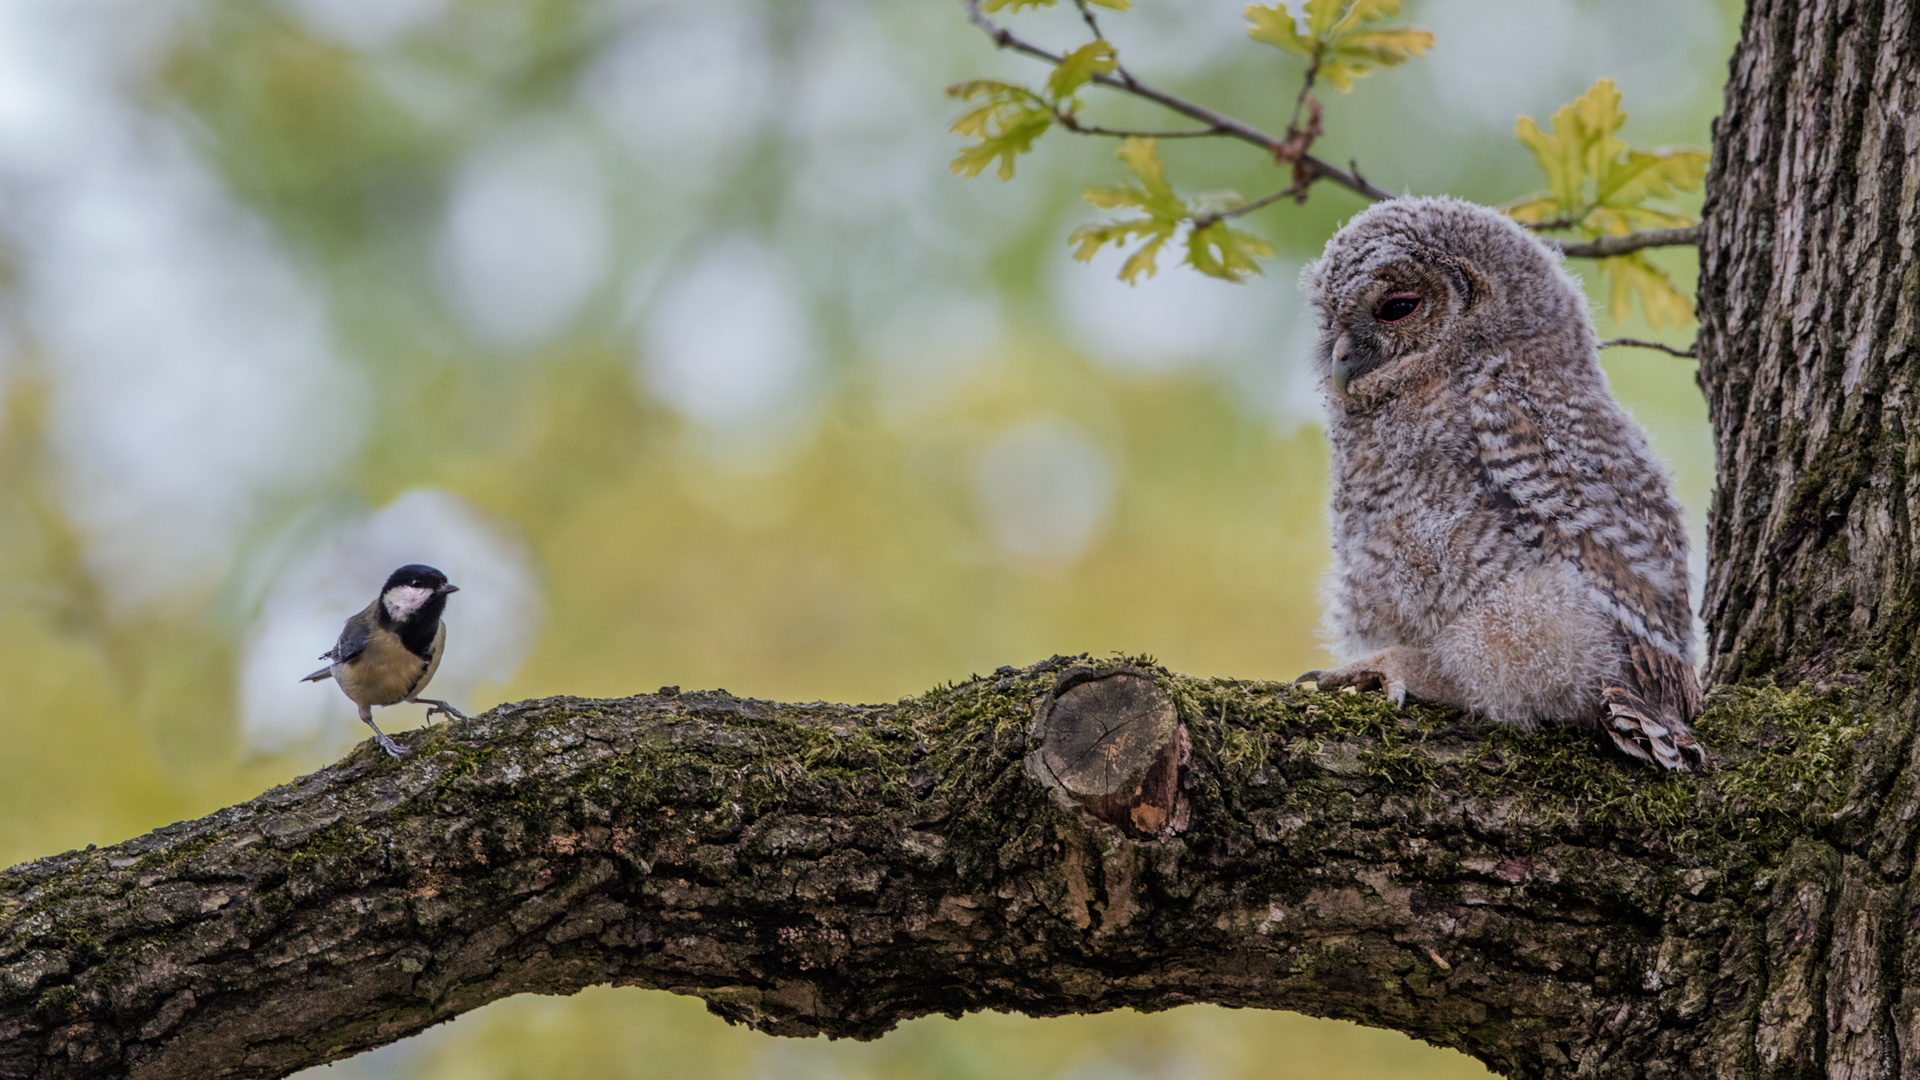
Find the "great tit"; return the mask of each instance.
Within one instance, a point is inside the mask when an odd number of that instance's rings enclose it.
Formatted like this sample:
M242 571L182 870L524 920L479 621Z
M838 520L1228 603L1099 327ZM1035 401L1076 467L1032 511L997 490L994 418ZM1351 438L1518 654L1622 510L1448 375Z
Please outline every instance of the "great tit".
M464 716L445 701L418 697L434 675L443 654L447 631L441 618L448 594L458 591L441 571L427 565L411 564L393 571L373 603L347 620L334 648L320 656L331 664L305 677L301 681L335 680L347 697L357 705L360 719L372 729L379 746L396 759L409 753L375 726L370 708L405 702L429 704L428 717L441 712L463 720Z

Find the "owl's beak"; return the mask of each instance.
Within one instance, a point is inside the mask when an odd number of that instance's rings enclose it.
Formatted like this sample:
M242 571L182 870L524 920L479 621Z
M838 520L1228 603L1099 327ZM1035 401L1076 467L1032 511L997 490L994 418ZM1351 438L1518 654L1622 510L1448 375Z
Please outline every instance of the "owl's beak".
M1343 334L1337 338L1332 350L1331 375L1334 392L1343 401L1348 398L1348 385L1353 373L1353 366L1349 360L1353 345L1347 335Z

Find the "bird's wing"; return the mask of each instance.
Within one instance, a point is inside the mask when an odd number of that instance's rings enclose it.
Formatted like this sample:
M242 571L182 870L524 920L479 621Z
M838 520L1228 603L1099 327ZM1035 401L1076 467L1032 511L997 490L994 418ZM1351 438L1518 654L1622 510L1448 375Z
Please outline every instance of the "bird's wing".
M338 663L350 662L365 650L371 635L372 611L370 607L347 620L334 647L320 657Z
M1656 469L1625 471L1614 466L1630 458L1622 441L1638 434L1622 429L1610 402L1570 402L1560 386L1541 396L1556 402L1558 424L1540 415L1523 375L1509 366L1500 368L1470 392L1469 409L1476 453L1499 507L1508 513L1523 540L1577 563L1597 604L1620 624L1626 641L1625 673L1649 704L1688 720L1703 708L1698 679L1688 659L1693 620L1686 593L1683 552L1673 542L1681 535L1678 517Z

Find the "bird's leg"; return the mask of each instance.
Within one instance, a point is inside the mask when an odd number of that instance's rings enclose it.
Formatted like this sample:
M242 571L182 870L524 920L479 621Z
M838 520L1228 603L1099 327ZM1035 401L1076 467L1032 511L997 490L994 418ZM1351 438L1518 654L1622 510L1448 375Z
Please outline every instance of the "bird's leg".
M379 729L373 720L370 707L362 704L359 708L359 717L373 732L376 741L388 754L396 759L403 758L409 754L408 750L397 743Z
M1439 666L1433 655L1422 649L1400 646L1386 649L1327 671L1310 671L1298 677L1296 683L1310 681L1325 692L1351 686L1361 692L1382 691L1396 707L1402 707L1409 696L1433 702L1464 705L1464 693L1439 670Z
M1319 690L1330 691L1351 687L1360 692L1383 691L1397 707L1404 704L1406 693L1404 680L1395 680L1380 671L1354 663L1326 671L1309 671L1297 677L1294 683L1313 682Z
M434 699L414 698L410 700L431 706L426 715L429 719L437 713L442 713L460 720L468 720L465 715L445 701Z

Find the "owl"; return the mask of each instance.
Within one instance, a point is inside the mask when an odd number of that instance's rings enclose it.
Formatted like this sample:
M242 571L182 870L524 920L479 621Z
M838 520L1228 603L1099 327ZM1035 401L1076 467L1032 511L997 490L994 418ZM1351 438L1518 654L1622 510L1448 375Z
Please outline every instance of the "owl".
M1334 557L1327 583L1327 629L1347 661L1334 671L1307 673L1324 689L1351 686L1460 706L1526 731L1543 722L1596 726L1632 757L1674 769L1698 768L1706 759L1688 724L1702 709L1689 604L1686 538L1667 475L1652 455L1645 433L1610 395L1585 298L1553 249L1501 213L1452 198L1405 198L1379 203L1349 221L1301 276L1316 311L1319 338L1313 362L1326 387L1333 475L1328 512Z

